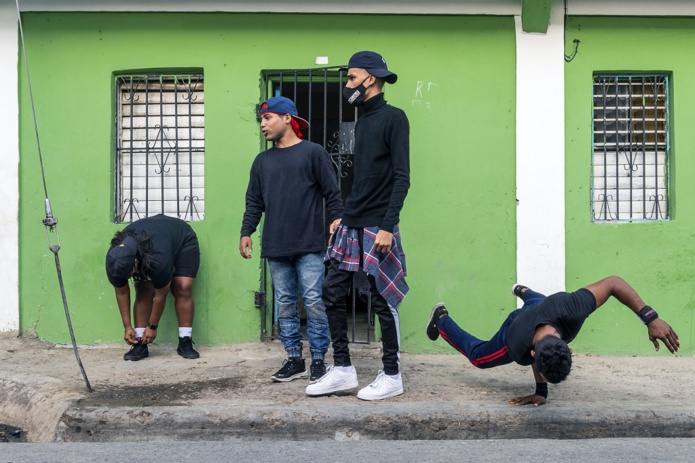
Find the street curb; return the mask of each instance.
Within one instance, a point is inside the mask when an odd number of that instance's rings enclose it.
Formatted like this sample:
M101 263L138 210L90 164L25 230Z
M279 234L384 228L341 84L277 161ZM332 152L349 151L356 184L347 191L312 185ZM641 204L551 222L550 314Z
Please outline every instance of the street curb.
M23 430L30 442L49 442L55 440L55 431L59 424L61 417L81 394L65 392L63 388L63 382L39 376L15 375L16 380L5 378L0 378L0 416L2 420Z
M56 440L74 442L103 442L225 440L435 440L458 439L553 439L679 437L695 437L695 407L653 409L637 407L592 406L579 410L548 406L540 408L526 407L477 406L462 407L454 412L438 409L429 404L415 403L390 407L366 408L362 406L338 405L322 410L308 410L289 407L207 406L170 406L143 408L71 407L63 414L56 432Z

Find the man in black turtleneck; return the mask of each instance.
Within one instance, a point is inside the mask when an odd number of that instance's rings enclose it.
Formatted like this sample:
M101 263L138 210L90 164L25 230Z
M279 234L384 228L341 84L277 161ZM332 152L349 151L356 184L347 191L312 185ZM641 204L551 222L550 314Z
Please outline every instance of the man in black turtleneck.
M327 271L323 286L323 299L330 326L334 355L334 364L319 381L307 387L306 392L309 396L323 395L358 387L356 371L351 363L348 345L347 312L346 297L354 272L362 268L367 273L370 284L372 307L379 318L383 345L383 368L373 383L358 392L357 397L364 400L377 400L403 394L403 387L399 369L400 349L398 307L408 290L405 280L405 260L398 227L399 215L409 188L409 122L403 111L386 103L383 92L384 83L394 84L398 76L389 70L382 56L369 50L353 54L348 65L347 84L343 91L345 99L354 106L362 106L365 112L355 125L354 180L351 192L345 201L342 224L330 226L332 235L326 259Z

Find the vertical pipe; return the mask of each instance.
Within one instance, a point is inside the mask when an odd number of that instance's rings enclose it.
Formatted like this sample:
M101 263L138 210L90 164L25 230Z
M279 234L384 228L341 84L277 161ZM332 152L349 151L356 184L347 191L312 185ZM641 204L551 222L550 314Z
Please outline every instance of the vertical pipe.
M179 126L178 103L178 78L180 77L175 75L173 79L174 89L174 114L175 146L175 165L176 173L175 171L176 187L176 216L180 219L180 192L179 147ZM189 182L192 183L192 172L189 172ZM189 149L190 147L190 140L189 142Z
M166 164L164 156L165 135L164 114L164 105L163 101L164 97L163 89L164 85L164 75L159 75L159 98L160 126L160 166L160 171L161 213L165 214L165 195L164 186L165 164Z

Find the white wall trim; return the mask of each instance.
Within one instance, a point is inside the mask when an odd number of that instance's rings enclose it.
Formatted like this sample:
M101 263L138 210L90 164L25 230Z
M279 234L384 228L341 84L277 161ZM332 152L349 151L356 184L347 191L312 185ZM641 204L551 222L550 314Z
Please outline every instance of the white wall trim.
M660 1L648 0L568 0L567 8L569 15L585 15L590 16L595 15L618 16L695 16L695 2L692 0L664 0Z
M359 14L466 14L509 15L520 14L521 4L520 0L382 0L378 1L362 0L353 0L349 2L342 0L271 0L267 1L251 0L201 0L195 1L185 0L32 0L20 0L21 11L153 11L162 12L166 11L177 12L263 12L286 13L336 13Z
M547 34L523 33L520 16L516 17L516 43L517 59L516 82L516 163L517 211L517 281L547 294L563 290L565 286L565 215L564 130L564 49L563 45L564 13L563 0L554 0Z
M0 224L0 253L2 260L0 267L0 282L2 282L3 299L0 305L0 333L19 330L19 286L18 282L19 258L18 224L19 190L18 174L19 160L18 122L19 106L17 86L18 78L18 33L16 4L5 1L0 4L0 61L3 71L0 75L0 87L7 90L0 106L0 138L3 142L3 148L0 152Z
M520 15L522 0L357 0L349 2L342 0L271 0L265 1L251 0L85 0L19 0L21 11L96 12L100 11L127 12L254 12L295 13L395 14L510 15ZM630 16L695 16L695 2L691 0L567 0L567 7L569 15ZM559 3L554 2L553 9L565 10L563 1ZM4 2L11 2L14 6L14 0L0 0Z

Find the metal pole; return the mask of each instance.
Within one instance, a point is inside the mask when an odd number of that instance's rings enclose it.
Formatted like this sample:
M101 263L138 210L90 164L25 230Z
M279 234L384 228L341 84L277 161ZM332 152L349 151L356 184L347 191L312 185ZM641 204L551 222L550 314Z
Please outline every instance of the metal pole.
M45 197L45 212L46 216L43 221L48 248L54 254L58 279L62 297L64 309L72 343L74 353L89 392L93 391L88 379L84 368L80 359L73 330L65 293L58 253L60 249L60 244L58 231L57 227L58 221L53 215L48 196L42 158L37 120L32 90L31 84L22 24L19 5L19 0L16 0L17 14L21 40L30 98L40 165ZM50 232L55 232L56 238L56 244L51 246L50 237Z

